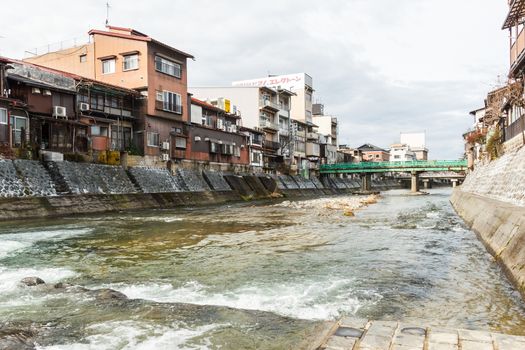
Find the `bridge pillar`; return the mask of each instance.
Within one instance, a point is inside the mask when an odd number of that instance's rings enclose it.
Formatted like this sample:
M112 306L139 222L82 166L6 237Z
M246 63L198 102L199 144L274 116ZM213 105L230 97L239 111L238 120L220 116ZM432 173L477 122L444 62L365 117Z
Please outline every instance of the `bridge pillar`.
M452 182L452 186L453 188L457 187L458 183L459 180L457 179L452 179L451 182Z
M419 192L419 176L418 172L415 172L415 171L411 173L411 191L412 193L416 193Z
M361 191L366 192L371 191L371 184L372 182L370 173L363 173L365 174L361 174Z
M423 181L424 189L431 189L433 184L432 181L432 179L424 179Z

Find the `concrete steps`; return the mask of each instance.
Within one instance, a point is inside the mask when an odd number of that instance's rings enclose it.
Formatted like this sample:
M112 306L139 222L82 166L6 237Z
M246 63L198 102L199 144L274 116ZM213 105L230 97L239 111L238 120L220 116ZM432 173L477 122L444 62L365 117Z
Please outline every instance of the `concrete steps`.
M319 350L525 350L525 337L502 334L484 331L446 328L392 321L370 321L365 319L343 318L333 326L329 335L313 348Z

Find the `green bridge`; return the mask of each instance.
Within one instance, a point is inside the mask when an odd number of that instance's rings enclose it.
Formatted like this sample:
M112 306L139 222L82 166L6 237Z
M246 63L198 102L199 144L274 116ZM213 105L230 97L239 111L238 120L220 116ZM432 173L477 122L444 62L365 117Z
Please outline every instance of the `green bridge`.
M465 172L467 169L467 160L437 160L435 161L418 161L396 162L371 162L349 163L326 164L320 166L320 175L341 174L360 174L362 179L362 191L371 191L371 174L376 173L385 173L394 172L411 173L412 177L412 192L419 192L419 174L425 172Z

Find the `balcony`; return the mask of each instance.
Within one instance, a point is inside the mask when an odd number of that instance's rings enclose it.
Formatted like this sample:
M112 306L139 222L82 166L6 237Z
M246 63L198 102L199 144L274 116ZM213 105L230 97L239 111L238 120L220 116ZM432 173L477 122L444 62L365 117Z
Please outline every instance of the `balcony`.
M290 116L290 111L286 109L280 109L279 111L279 115L285 118L289 118Z
M518 36L516 40L512 45L510 51L510 55L511 75L512 75L514 71L523 59L523 53L525 49L525 33L524 29L522 29Z
M270 121L265 119L261 119L259 123L260 128L277 131L280 129L279 125L271 122Z
M289 130L284 128L280 128L279 130L279 134L282 136L287 136L285 137L289 136Z
M279 142L277 142L265 140L263 146L264 149L273 151L277 151L281 146Z
M317 140L319 139L319 135L318 133L308 132L306 134L306 138L312 140Z
M278 104L266 99L260 99L259 103L259 107L262 109L264 109L268 110L272 112L276 112L280 110L280 106Z
M319 144L315 143L308 142L306 145L306 156L309 157L319 157L320 155L320 148Z

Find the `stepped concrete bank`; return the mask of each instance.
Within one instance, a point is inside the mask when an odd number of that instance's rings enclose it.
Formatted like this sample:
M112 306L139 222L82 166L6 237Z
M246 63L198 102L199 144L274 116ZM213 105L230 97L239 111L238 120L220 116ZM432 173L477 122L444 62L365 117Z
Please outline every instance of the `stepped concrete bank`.
M0 220L7 220L89 214L146 209L164 209L187 206L215 205L228 202L282 198L303 198L347 194L358 191L360 187L360 181L345 179L329 180L325 186L317 179L306 179L298 176L238 174L225 174L218 172L177 169L174 174L167 169L132 167L126 170L122 167L70 162L49 162L0 160ZM383 190L399 187L398 183L389 180L377 184L377 190Z
M462 186L454 190L451 200L452 205L472 230L476 232L489 251L501 265L510 279L520 291L525 300L525 147L484 165L478 166L475 171L469 174Z

